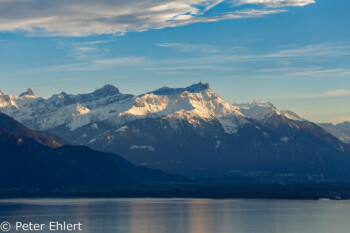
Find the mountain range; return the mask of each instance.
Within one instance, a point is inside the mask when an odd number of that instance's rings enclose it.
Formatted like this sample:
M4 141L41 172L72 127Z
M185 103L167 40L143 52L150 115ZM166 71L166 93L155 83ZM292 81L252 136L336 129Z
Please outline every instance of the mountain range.
M107 85L89 94L72 95L62 92L47 99L36 97L30 88L19 96L0 94L0 111L12 117L32 130L48 132L73 145L87 146L95 150L119 154L136 165L196 178L213 178L223 177L231 179L246 177L263 180L304 181L314 181L335 180L347 177L350 166L350 147L317 124L301 118L291 111L278 110L273 104L257 100L244 104L229 104L213 91L207 83L198 83L185 88L173 88L165 87L137 96L121 93L115 86Z

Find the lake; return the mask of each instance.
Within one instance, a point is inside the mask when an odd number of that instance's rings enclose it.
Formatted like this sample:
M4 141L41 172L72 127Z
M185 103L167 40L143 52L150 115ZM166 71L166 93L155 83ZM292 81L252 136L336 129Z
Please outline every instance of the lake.
M9 232L28 232L19 227L17 231L15 228L19 221L22 225L31 223L44 224L42 230L35 232L52 232L48 227L49 222L69 223L74 224L80 222L82 227L82 232L91 233L219 233L313 233L348 233L350 228L350 201L320 200L316 201L302 200L264 200L242 199L229 200L195 199L12 199L8 200L0 200L0 223L6 221L11 224L12 228ZM80 232L77 229L70 232Z

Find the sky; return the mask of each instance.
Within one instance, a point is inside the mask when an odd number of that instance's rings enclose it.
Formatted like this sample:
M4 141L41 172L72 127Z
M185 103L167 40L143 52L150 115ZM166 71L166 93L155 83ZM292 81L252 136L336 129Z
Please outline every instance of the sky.
M292 110L302 117L315 122L339 122L350 119L350 15L348 11L350 4L347 0L181 0L37 0L0 0L0 90L4 93L17 95L29 87L33 89L36 95L46 98L62 91L73 94L90 92L108 83L118 87L122 93L141 94L164 86L175 87L184 87L200 81L208 82L213 90L230 103L243 103L253 99L259 99L272 102L277 108Z

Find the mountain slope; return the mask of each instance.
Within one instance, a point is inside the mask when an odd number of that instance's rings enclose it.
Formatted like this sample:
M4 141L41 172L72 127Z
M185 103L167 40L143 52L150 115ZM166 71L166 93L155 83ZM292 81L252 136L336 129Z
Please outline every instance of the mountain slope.
M162 172L142 167L137 167L119 156L115 154L94 151L86 147L69 145L53 148L49 146L43 145L42 141L37 142L37 134L9 117L1 113L0 122L0 158L1 162L4 166L0 170L0 177L3 178L1 184L0 191L33 191L37 190L41 192L47 191L70 192L74 191L85 192L94 192L122 190L128 190L135 188L150 182L164 182L183 181L185 178L166 174ZM11 133L3 128L11 129L15 133Z
M272 104L268 102L266 103L259 100L250 101L248 104L240 104L240 109L242 113L254 119L266 127L273 131L287 135L293 134L293 130L304 131L318 138L323 141L334 145L342 151L347 146L342 143L336 138L328 132L320 127L316 124L301 118L295 113L291 111L287 110L279 110Z
M35 141L41 144L52 147L58 147L62 145L62 144L58 142L54 139L51 137L46 137L34 131L29 129L10 117L0 112L0 128L6 131L15 135L18 135L33 139Z
M16 136L0 129L0 151L2 164L7 164L0 171L1 177L5 178L2 182L1 191L9 191L13 190L28 191L33 191L37 189L41 191L94 191L119 189L131 187L137 183L127 177L113 162L113 158L102 154L95 154L93 151L86 148L83 150L67 150L67 145L56 149L44 146L29 138Z

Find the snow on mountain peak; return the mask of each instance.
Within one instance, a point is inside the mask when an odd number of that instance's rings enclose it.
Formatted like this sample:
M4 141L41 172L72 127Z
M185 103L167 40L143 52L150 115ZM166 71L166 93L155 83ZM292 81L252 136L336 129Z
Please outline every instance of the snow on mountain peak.
M125 95L121 94L117 88L111 85L105 85L104 87L100 88L91 93L73 95L75 94L68 94L65 92L61 92L60 94L56 94L51 97L47 101L49 105L54 106L55 108L79 103L90 109L96 108L98 106L106 106L112 103L114 103L120 100L133 97L130 95Z
M27 88L27 91L20 94L19 97L28 96L35 96L33 91L31 90L33 89Z
M0 91L0 107L2 107L6 105L5 96L1 90Z
M195 126L200 126L200 120L205 121L211 121L216 120L220 123L227 134L233 134L237 133L239 127L249 122L246 118L239 110L239 108L231 105L224 100L208 87L206 84L200 83L199 85L193 86L181 90L181 94L172 94L167 96L167 102L160 111L154 113L153 115L162 116L172 119L183 119ZM153 94L152 94L154 96L158 96Z
M223 127L226 133L231 134L236 133L238 128L244 124L251 122L250 118L259 119L263 119L274 114L283 115L291 119L298 119L297 115L287 111L279 112L272 104L257 100L251 101L247 104L234 106L225 101L210 88L208 83L201 82L185 88L174 88L164 87L152 92L137 96L121 94L117 88L111 85L107 85L91 93L74 95L63 92L54 95L48 99L38 98L30 98L31 89L23 96L0 95L0 111L5 113L21 122L25 122L28 127L37 130L48 130L65 125L71 130L75 129L94 122L104 121L115 122L121 122L130 121L134 119L162 117L175 120L180 119L185 120L194 125L198 125L202 122L218 121Z
M250 101L246 104L234 104L240 107L241 108L248 108L246 109L252 108L256 106L265 107L276 109L276 108L273 104L269 102L265 102L259 99L255 99Z
M245 115L257 120L264 120L274 115L275 114L280 115L280 113L275 109L271 107L256 105L256 106L249 108L241 108L241 112Z
M255 100L252 100L247 103L249 104L237 104L237 105L242 113L247 116L260 121L266 120L274 115L281 115L289 119L299 121L304 119L301 118L295 113L291 111L287 110L278 110L273 104L269 102L265 102L258 99Z
M79 103L78 103L76 107L76 114L79 115L83 115L91 112L90 111L88 108L87 108L83 106Z
M150 94L146 94L142 96L136 97L135 97L133 105L130 109L120 114L120 116L127 115L131 115L144 116L149 114L156 113L162 111L166 108L169 101L169 100L166 96L156 95L152 93Z
M200 83L190 86L189 88L177 89L171 92L156 92L161 94L149 93L134 98L133 104L131 108L119 114L120 117L129 116L129 119L135 119L150 117L165 117L171 119L181 119L186 121L193 125L199 125L199 120L208 121L218 120L224 128L225 132L231 134L236 133L239 126L248 122L245 116L240 112L238 107L230 105L209 88L207 84ZM179 91L183 91L180 94Z
M280 110L281 114L290 119L300 121L304 120L300 117L300 116L293 112L289 110L281 110L281 112Z

